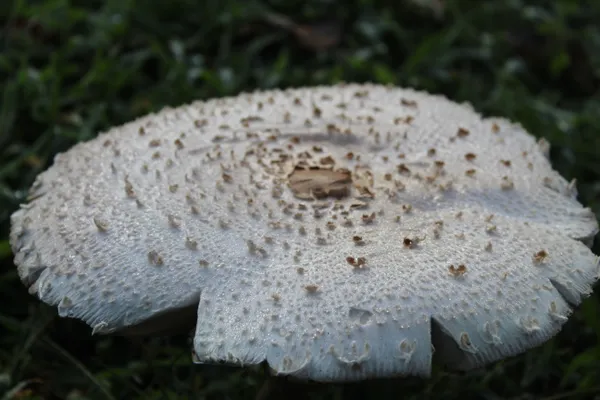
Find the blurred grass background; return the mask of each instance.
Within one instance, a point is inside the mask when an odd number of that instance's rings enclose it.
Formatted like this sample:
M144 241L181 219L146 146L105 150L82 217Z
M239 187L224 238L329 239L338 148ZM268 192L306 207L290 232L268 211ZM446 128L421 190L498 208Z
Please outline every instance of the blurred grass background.
M76 321L61 319L29 295L16 275L8 242L9 217L24 197L35 175L50 164L55 154L106 129L167 105L175 106L196 99L235 94L242 90L332 83L344 81L391 83L441 93L457 101L469 101L483 114L504 116L522 123L532 133L550 140L554 165L567 179L577 178L581 201L600 213L600 1L567 0L439 1L443 8L429 9L409 1L349 0L104 0L2 0L0 7L0 399L252 399L266 376L261 368L244 369L191 365L188 336L132 340L116 337L91 337L89 329ZM437 369L430 380L407 379L348 386L327 385L315 388L314 398L343 399L356 392L369 398L439 399L600 399L600 306L598 293L587 300L554 340L525 354L467 374L453 374Z

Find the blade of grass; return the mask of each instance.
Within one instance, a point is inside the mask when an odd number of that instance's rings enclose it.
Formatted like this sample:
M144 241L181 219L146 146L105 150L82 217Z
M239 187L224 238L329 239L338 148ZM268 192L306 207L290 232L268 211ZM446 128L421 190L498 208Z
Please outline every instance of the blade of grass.
M82 372L83 375L104 395L106 399L111 400L117 400L109 391L102 382L97 379L92 372L87 369L83 364L57 343L53 340L47 336L46 336L41 339L60 355Z

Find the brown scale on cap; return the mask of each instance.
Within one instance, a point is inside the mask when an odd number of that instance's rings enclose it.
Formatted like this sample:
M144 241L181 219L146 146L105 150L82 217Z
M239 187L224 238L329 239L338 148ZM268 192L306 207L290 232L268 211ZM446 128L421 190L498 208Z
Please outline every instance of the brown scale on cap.
M463 264L461 264L457 266L451 265L448 268L448 269L451 275L458 277L463 276L467 271L467 267Z
M328 197L341 198L349 196L350 192L350 184L352 183L351 172L347 170L333 170L316 167L306 169L301 167L296 167L289 177L289 182L290 188L296 197L303 200L318 199L323 199Z
M533 261L536 263L543 263L546 259L548 256L548 252L545 250L540 250L535 253L533 257Z
M457 136L461 138L467 137L470 133L470 131L465 128L461 128L463 127L459 128L457 132Z
M148 254L147 256L150 263L150 264L155 265L159 265L159 266L164 264L164 261L161 255L155 250L151 250Z
M467 153L466 155L465 153L465 158L467 161L471 161L475 160L477 156L475 155L477 154L471 153Z
M354 257L350 256L346 258L347 263L348 263L354 267L360 269L365 267L366 265L366 258L364 257Z
M308 293L312 294L316 293L319 289L319 286L314 284L312 284L304 286L304 288Z

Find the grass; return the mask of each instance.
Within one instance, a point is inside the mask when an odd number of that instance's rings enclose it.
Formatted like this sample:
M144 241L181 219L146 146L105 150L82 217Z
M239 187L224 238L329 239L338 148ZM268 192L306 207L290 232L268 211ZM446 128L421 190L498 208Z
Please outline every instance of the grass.
M546 137L553 144L552 157L555 167L568 179L577 177L581 201L600 213L600 1L448 1L443 19L435 19L430 12L403 3L373 0L319 1L283 0L84 0L4 0L0 6L0 392L1 399L250 399L264 380L263 370L191 365L188 336L130 341L119 337L91 337L89 329L76 321L58 319L53 311L30 297L16 275L8 243L9 217L23 199L34 177L51 163L54 155L102 130L167 105L176 105L196 99L235 94L241 90L331 83L341 81L371 81L404 85L444 94L457 101L470 101L483 114L504 116L522 123L533 134ZM467 374L452 374L437 369L428 382L415 379L369 383L358 388L333 386L324 387L314 397L340 399L350 391L361 389L371 398L518 399L600 399L600 302L597 294L586 300L555 339L522 355ZM300 34L265 23L268 12L277 12L307 25L308 43ZM340 40L325 51L315 49L316 39L336 39L334 26L341 23Z

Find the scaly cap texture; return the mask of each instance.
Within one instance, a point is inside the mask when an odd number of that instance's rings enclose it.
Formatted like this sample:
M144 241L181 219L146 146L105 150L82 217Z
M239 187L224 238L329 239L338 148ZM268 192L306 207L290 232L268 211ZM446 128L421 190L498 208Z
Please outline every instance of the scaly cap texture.
M433 353L451 368L468 369L524 351L554 336L598 277L598 260L588 247L599 229L594 214L576 201L576 189L550 167L547 142L534 140L522 127L500 118L483 118L469 106L457 104L442 97L395 87L355 84L245 93L235 97L198 102L150 115L113 129L56 157L53 167L41 174L31 189L31 200L12 216L11 242L21 278L42 301L58 306L59 315L83 319L99 334L118 331L156 316L199 303L194 345L196 362L223 361L241 364L267 362L276 373L324 381L339 381L406 374L426 376L430 373Z

